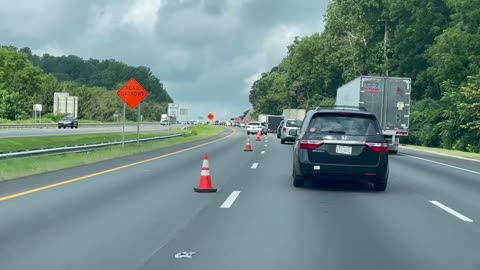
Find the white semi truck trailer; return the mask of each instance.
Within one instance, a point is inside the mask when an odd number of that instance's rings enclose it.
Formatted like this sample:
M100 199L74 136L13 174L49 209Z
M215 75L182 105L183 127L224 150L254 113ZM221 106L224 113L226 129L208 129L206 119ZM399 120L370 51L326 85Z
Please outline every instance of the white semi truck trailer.
M354 106L363 107L376 116L380 123L383 133L389 144L389 151L397 154L399 145L399 138L403 136L408 136L410 111L411 89L411 78L386 77L368 76L360 76L337 89L336 105Z

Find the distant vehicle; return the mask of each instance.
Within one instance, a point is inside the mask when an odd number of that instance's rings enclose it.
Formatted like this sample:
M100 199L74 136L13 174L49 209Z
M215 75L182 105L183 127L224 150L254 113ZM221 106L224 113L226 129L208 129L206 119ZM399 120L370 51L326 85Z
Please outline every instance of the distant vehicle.
M282 115L284 120L285 119L290 119L303 120L305 116L306 112L306 110L304 109L284 109Z
M399 139L402 136L408 136L409 129L410 109L411 87L411 79L407 78L360 76L337 89L336 106L361 106L376 116L380 124L383 133L389 145L389 151L393 153L398 153Z
M78 122L76 118L72 117L65 117L60 120L59 120L58 124L58 128L64 128L69 127L73 129L74 128L78 128Z
M262 123L267 122L268 115L266 114L261 114L259 115L258 116L258 121Z
M279 139L281 138L281 133L284 121L285 120L281 120L281 121L278 126L276 130L278 140Z
M281 144L285 144L286 141L294 141L296 140L296 136L292 136L289 132L292 130L296 130L301 128L303 122L301 120L293 119L286 119L283 123L281 133L281 138L280 136L281 142Z
M239 126L244 128L245 126L246 128L246 124L242 122L239 124Z
M161 125L168 125L169 123L167 119L162 119L160 122Z
M272 132L272 133L277 131L278 126L283 119L283 116L279 115L268 115L267 120L267 126L268 132Z
M262 129L262 133L263 135L267 135L268 133L268 129L266 125L266 123L261 123Z
M247 134L256 134L260 131L262 131L262 128L261 123L257 122L251 122L247 124L246 128Z
M340 108L318 108L308 112L300 130L293 129L289 132L291 136L298 137L294 146L293 167L293 186L302 188L307 180L318 180L330 178L339 180L346 179L364 181L373 183L375 190L382 191L386 190L389 172L388 157L388 143L383 135L378 121L375 115L365 110Z

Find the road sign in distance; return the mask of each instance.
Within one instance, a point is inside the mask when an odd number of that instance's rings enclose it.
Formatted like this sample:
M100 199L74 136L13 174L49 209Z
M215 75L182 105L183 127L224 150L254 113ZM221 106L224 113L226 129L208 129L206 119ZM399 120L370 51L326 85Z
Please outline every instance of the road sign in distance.
M148 96L148 92L133 78L132 77L119 91L118 89L117 94L124 102L129 108L133 109L140 103Z
M214 119L214 115L211 113L209 113L208 116L207 116L210 121L213 121Z

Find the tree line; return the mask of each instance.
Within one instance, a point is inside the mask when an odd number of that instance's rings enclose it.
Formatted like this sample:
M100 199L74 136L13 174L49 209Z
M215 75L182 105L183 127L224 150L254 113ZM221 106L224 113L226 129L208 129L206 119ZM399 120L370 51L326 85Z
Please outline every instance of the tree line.
M288 46L287 55L279 64L263 74L252 86L249 98L256 113L280 114L287 107L309 109L319 105L329 105L335 102L336 88L358 76L371 75L409 77L413 80L411 121L408 142L414 144L475 152L480 152L480 45L480 4L475 0L334 0L330 4L324 17L325 27L323 32L300 38L296 37L292 44Z
M48 54L42 56L34 55L29 48L18 49L12 46L0 46L0 119L15 120L31 119L33 114L33 104L42 104L44 113L53 118L59 118L53 116L53 96L55 92L67 92L72 96L78 96L78 110L79 118L100 121L112 121L114 113L122 113L123 103L116 95L116 91L122 87L130 78L134 78L150 93L140 106L144 120L159 120L161 114L167 112L167 103L172 102L172 98L168 94L161 81L153 75L151 70L145 66L133 67L111 59L102 61L94 59L85 60L73 55L56 57ZM135 120L137 116L136 112L127 108L126 119Z

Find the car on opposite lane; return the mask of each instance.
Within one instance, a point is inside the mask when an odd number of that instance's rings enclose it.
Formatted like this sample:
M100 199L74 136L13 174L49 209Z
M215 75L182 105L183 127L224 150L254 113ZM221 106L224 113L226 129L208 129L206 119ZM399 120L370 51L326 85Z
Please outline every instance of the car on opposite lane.
M334 106L330 108L318 108L307 113L304 123L299 131L295 130L290 131L291 136L298 136L294 147L293 168L293 186L302 188L307 180L336 179L345 179L358 180L372 183L376 191L386 191L389 172L388 151L388 143L383 135L377 117L365 110Z
M295 119L286 119L283 123L281 130L281 136L280 134L281 144L285 144L286 141L295 141L296 139L296 137L289 134L290 130L296 130L301 128L303 121Z
M78 122L76 118L74 117L69 116L62 118L58 123L58 128L64 128L69 127L73 129L74 128L78 128Z

